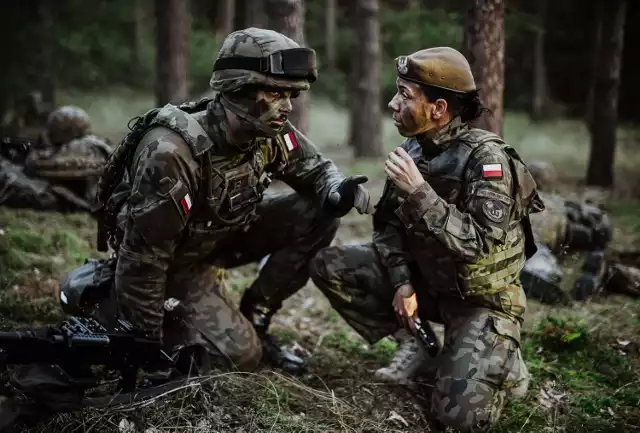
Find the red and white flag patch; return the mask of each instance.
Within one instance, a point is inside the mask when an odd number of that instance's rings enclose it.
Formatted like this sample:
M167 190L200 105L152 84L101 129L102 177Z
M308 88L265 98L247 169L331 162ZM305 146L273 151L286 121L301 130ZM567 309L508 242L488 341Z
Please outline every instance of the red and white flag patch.
M284 135L284 138L286 146L288 150L288 151L292 151L298 147L298 144L295 137L294 132L288 132L288 133Z
M181 199L180 203L185 213L188 214L192 206L192 202L189 194L188 193L183 197L185 198Z
M482 167L483 174L483 178L488 179L498 179L502 178L502 165L500 164L484 164Z

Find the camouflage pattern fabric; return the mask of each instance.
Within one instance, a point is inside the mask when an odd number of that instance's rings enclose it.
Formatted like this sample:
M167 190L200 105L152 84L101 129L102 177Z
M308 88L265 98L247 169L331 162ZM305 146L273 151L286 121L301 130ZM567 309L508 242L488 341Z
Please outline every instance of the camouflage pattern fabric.
M518 321L496 310L488 308L451 296L432 296L425 281L419 273L414 272L410 281L418 294L420 319L445 324L445 337L443 349L430 367L435 367L435 383L430 398L430 415L434 421L468 432L485 432L499 417L507 396L522 397L526 392L530 378L520 350L520 325ZM310 264L312 279L344 319L371 344L386 336L394 333L399 327L392 306L392 300L395 292L379 254L373 244L328 247L320 251Z
M228 35L225 39L218 54L218 58L238 57L257 57L266 58L270 55L283 50L300 48L299 44L282 34L271 30L251 27L246 29L236 31ZM210 86L214 91L223 92L232 92L244 86L253 85L283 89L298 90L302 91L310 89L310 83L308 79L292 79L287 77L272 75L241 69L227 69L229 70L214 71L210 80Z
M344 179L334 164L319 153L313 144L290 124L286 128L287 140L282 137L253 139L248 146L231 146L224 133L226 118L219 97L215 96L204 109L191 115L171 105L164 107L136 148L121 184L111 198L116 201L125 196L118 214L119 239L116 243L117 258L115 289L122 314L143 330L158 334L163 327L165 299L169 297L187 301L195 310L193 329L199 329L212 356L222 352L239 365L243 359L255 360L255 337L233 307L216 295L205 302L201 300L211 267L224 268L259 260L268 254L270 258L249 290L270 307L277 309L283 300L303 286L308 279L308 262L319 249L330 244L337 227L337 220L325 212L323 205L328 195ZM297 191L294 195L264 199L256 191L265 186L264 180L271 177L281 179ZM197 310L208 303L209 308Z
M565 253L603 251L611 240L611 226L607 214L592 204L585 202L570 201L561 196L547 193L540 193L545 203L545 210L539 213L531 215L531 222L536 240L540 246L538 253L526 263L521 275L521 280L527 296L548 304L566 303L571 301L572 295L563 290L562 285L563 273L558 259ZM606 282L607 278L601 274L596 285ZM578 280L583 276L578 276Z
M65 212L70 211L90 211L95 199L97 184L111 151L110 146L103 140L91 134L70 141L55 149L37 149L30 152L23 166L18 166L8 161L0 162L0 190L5 191L0 197L0 205L18 208L27 208Z
M401 197L388 179L374 217L374 243L391 275L392 283L396 287L409 280L408 262L414 262L432 289L448 295L468 297L469 301L500 310L515 317L522 317L527 303L518 277L525 260L525 247L527 242L534 242L526 234L521 219L526 218L531 209L541 209L543 204L535 192L535 184L513 150L504 146L498 136L462 124L457 118L426 143L420 143L414 138L407 139L402 146L413 158L426 181L423 186L407 197Z
M74 106L62 106L51 112L47 118L46 127L46 131L49 141L54 145L61 145L74 139L79 138L88 134L91 128L91 123L88 114L81 108Z
M311 263L311 278L330 300L334 308L365 338L371 343L399 329L391 303L396 289L407 282L412 285L418 297L420 319L445 324L445 344L436 361L437 370L431 400L430 414L435 422L467 432L485 432L497 421L507 395L524 396L530 379L520 350L520 329L526 308L526 297L520 282L520 273L534 236L527 228L528 215L545 207L537 194L534 181L517 154L498 137L485 131L471 128L457 118L431 138L408 138L402 146L413 159L427 182L410 195L402 196L388 179L374 215L373 243L364 245L326 248L321 250Z

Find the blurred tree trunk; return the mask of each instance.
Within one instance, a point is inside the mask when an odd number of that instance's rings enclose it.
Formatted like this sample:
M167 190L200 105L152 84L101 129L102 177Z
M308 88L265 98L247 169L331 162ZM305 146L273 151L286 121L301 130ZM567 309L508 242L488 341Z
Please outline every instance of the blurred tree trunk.
M604 2L600 0L596 0L592 9L594 13L592 21L594 31L592 33L593 38L591 41L591 58L589 86L585 106L585 122L591 134L594 104L594 94L598 72L598 67L600 59L602 42L602 24L603 16L602 11L604 6Z
M613 171L616 140L616 127L618 111L618 102L623 50L625 18L627 7L627 0L608 0L602 9L602 38L593 94L592 126L590 130L591 140L591 148L587 174L587 184L608 188L612 187L614 182Z
M132 80L134 84L138 84L138 79L143 70L142 65L142 48L144 44L145 11L144 6L144 0L134 0L133 8L132 27L132 45L130 65L131 80Z
M244 0L246 9L245 26L246 27L268 28L268 23L266 11L265 7L265 0Z
M304 33L305 19L305 7L304 0L267 0L267 7L269 23L272 29L281 33L298 43L301 47L305 47L305 37ZM309 92L301 92L299 97L293 100L293 110L289 119L294 126L304 134L308 134L308 114L310 103L310 97Z
M336 67L336 25L337 21L336 10L337 7L336 0L326 0L325 15L325 46L326 70L330 72L334 72Z
M236 1L234 0L234 12L233 27L231 31L239 30L246 27L247 13L247 9L251 9L252 5L243 0Z
M218 0L217 3L218 7L217 10L215 31L217 40L222 41L228 34L232 32L234 27L235 5L235 0Z
M549 96L548 92L547 75L544 50L545 40L545 20L547 5L547 0L538 0L537 7L537 23L534 32L533 74L533 87L532 110L531 115L533 120L539 120L543 118L548 104Z
M52 109L55 105L55 76L53 64L54 52L54 40L55 42L53 15L53 0L39 0L37 3L37 15L36 36L37 44L34 45L40 50L35 56L35 80L38 90L42 93L43 101L47 109Z
M376 157L382 155L381 107L380 101L381 85L381 59L379 13L378 0L357 0L355 12L356 42L353 48L354 74L353 78L355 86L355 98L350 108L352 112L351 139L350 144L354 147L354 157Z
M167 103L179 103L185 101L188 97L187 56L187 44L189 25L189 2L185 0L155 0L155 9L157 24L157 73L156 96L157 104L161 106Z
M464 22L464 53L470 63L474 76L476 85L480 90L480 97L484 105L492 112L486 113L477 121L477 126L503 136L503 127L504 61L505 51L504 28L504 0L470 0L471 5L465 13Z

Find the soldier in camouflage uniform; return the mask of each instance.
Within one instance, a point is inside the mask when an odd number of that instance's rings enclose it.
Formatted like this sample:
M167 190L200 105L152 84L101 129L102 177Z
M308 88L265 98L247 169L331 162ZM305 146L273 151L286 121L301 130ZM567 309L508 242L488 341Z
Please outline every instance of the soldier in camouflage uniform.
M436 369L428 414L439 428L450 426L465 432L486 431L498 418L507 396L522 396L527 390L529 378L520 347L520 331L526 306L526 298L518 277L525 260L535 250L528 215L543 208L532 178L517 153L497 135L470 127L468 122L478 117L482 110L468 61L452 48L431 48L397 58L397 92L389 104L398 132L408 138L389 155L384 167L388 178L373 218L374 229L373 242L365 245L334 246L321 250L311 263L311 278L329 299L336 310L371 344L390 334L403 339L392 365L375 373L379 379L401 383L429 368ZM430 358L415 338L404 338L402 328L414 330L417 318L445 324L444 346L434 358Z
M31 150L22 165L0 158L0 205L12 207L59 211L81 211L90 212L94 203L98 179L111 152L111 148L106 141L90 133L90 118L83 109L73 106L62 106L50 113L47 119L46 129L42 137L46 145Z
M210 82L214 97L178 106L170 105L143 114L117 148L101 182L99 198L102 207L100 243L106 239L116 254L114 294L119 312L141 330L160 339L175 353L207 352L198 360L245 369L254 368L264 354L264 360L294 372L304 369L304 361L280 349L268 332L270 321L285 299L305 285L309 278L308 263L318 250L330 244L337 230L339 219L354 207L361 213L374 211L367 190L361 185L368 179L363 176L344 178L333 163L286 119L292 110L291 100L317 79L315 52L274 31L250 28L228 34L219 52ZM224 269L258 261L266 255L271 255L255 281L244 293L239 309L227 298L223 282ZM262 196L272 178L283 180L296 192Z
M528 296L546 303L568 302L573 298L581 301L598 289L605 281L606 266L604 257L605 251L612 237L612 229L610 220L606 212L589 200L580 201L568 200L550 191L555 179L553 165L535 161L528 166L539 188L545 191L540 194L545 204L545 211L531 215L531 223L538 247L537 253L525 263L521 276L523 286ZM567 253L586 252L583 272L575 282L572 295L563 291L561 285L563 274L560 264L562 257Z

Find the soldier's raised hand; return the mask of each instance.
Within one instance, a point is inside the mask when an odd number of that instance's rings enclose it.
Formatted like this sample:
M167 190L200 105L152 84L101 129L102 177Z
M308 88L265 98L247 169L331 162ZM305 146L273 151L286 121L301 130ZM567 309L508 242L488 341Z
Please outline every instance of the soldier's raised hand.
M363 175L351 176L343 180L334 191L329 194L329 201L334 208L339 217L344 216L353 206L361 214L371 214L374 210L374 205L371 200L370 193L362 184L368 181L368 177Z
M385 164L385 172L398 189L406 194L410 194L424 184L425 180L419 170L412 158L404 149L398 147L389 154Z

